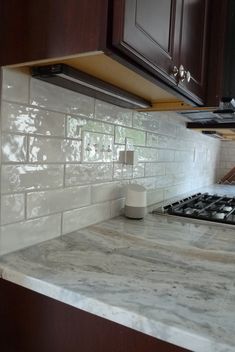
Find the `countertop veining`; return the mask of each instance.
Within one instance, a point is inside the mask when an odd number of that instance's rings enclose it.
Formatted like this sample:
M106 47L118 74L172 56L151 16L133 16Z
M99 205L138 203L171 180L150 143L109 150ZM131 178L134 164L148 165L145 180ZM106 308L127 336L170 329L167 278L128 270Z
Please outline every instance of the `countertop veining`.
M98 315L171 343L199 352L229 352L235 350L235 229L206 222L195 224L188 220L150 214L142 221L128 220L122 217L116 218L58 238L0 257L0 273L3 278L84 310Z

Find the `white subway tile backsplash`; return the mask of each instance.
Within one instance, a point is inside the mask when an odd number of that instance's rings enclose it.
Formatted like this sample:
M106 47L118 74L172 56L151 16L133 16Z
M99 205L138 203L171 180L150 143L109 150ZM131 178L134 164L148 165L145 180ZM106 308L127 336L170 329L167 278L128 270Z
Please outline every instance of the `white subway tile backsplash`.
M2 193L21 192L21 191L36 190L54 188L58 188L63 186L63 179L64 169L63 165L44 165L21 164L17 165L2 165L1 191Z
M92 118L94 114L94 104L95 102L93 98L80 94L71 91L36 79L31 79L30 102L32 105L46 108L50 110L65 113L78 115L82 117L87 117Z
M58 163L75 162L79 162L81 158L81 141L76 140L62 139L56 138L34 137L29 137L29 162L38 163Z
M53 190L38 192L32 192L27 195L27 217L30 218L37 217L72 209L81 207L89 205L91 201L90 187L86 186L80 187L74 187L61 189L57 190Z
M65 133L65 115L40 109L30 106L22 105L13 103L3 102L2 107L2 130L10 132L17 132L31 134L59 136L63 137Z
M184 118L173 112L134 112L31 78L23 70L3 69L3 98L1 107L2 145L1 186L2 201L1 214L0 254L51 238L93 224L119 214L125 203L125 184L138 183L146 187L149 205L214 182L214 166L218 164L218 174L234 165L234 144L222 144L223 163L219 164L219 156L220 142L208 137L186 129ZM129 150L135 150L139 160L137 165L127 165L119 163L119 152L124 150L126 138Z
M25 195L23 194L12 194L10 195L3 195L1 198L1 225L6 225L4 224L12 223L23 220L25 216Z
M97 100L95 106L95 118L108 122L118 125L128 126L132 126L132 111L118 107L118 106L113 105Z
M22 103L26 103L26 105L29 101L29 75L27 69L11 69L5 68L2 72L2 99L6 99L7 100Z
M2 137L2 161L5 162L26 162L27 158L27 137L23 135L3 134Z
M109 200L112 200L122 198L124 195L125 190L125 186L121 183L117 182L110 182L112 183L108 183L93 185L91 189L91 193L92 203L97 203Z
M104 203L98 204L83 208L65 212L63 215L63 225L62 229L63 233L64 234L83 228L92 224L94 224L105 220L110 218L111 216L111 206L110 202L108 202Z
M60 236L61 232L61 214L57 214L32 220L19 222L18 223L1 226L0 231L0 255L26 247L40 242L54 238Z
M110 181L112 180L113 174L113 164L105 163L103 163L98 164L67 164L65 168L65 185L68 186L79 185L99 182Z

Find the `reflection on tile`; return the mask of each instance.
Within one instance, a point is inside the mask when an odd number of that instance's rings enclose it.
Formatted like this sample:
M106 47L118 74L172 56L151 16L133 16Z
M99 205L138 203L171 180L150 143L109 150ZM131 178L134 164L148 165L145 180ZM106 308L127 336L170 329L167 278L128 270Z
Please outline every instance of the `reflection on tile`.
M3 134L2 137L2 161L5 162L22 162L26 161L27 153L27 137L22 135L23 136L17 135L7 134Z
M113 158L113 136L109 135L102 134L96 133L84 132L83 143L83 161L88 162L112 162Z
M129 138L133 139L133 144L136 145L145 145L145 132L127 128L120 126L116 126L115 129L115 142L117 143L124 144L125 142L125 138Z
M59 113L51 112L33 107L10 103L3 102L2 107L2 128L4 131L15 132L31 133L36 134L43 135L64 136L64 122L65 116Z
M0 255L23 248L44 241L60 236L61 224L61 215L59 214L41 218L27 221L23 221L15 224L6 225L1 227L0 240Z
M86 206L90 204L90 187L86 186L76 187L66 188L58 190L54 190L39 192L32 192L27 195L27 217L30 218L37 217L54 213L72 209L81 207Z
M145 169L145 165L144 163L140 164L142 163L138 163L138 164L133 166L133 178L144 177Z
M65 212L63 215L63 234L65 234L85 227L102 221L110 218L111 215L110 202L105 202L107 203L98 204L87 207L74 210Z
M11 101L13 101L27 104L29 99L29 77L28 70L26 69L4 68L3 67L2 88L2 98Z
M152 190L156 188L156 181L155 177L149 177L147 178L141 178L130 181L130 183L138 184L145 187L148 190Z
M135 112L133 116L133 127L136 128L142 129L146 131L157 132L159 129L159 120L155 117L152 114L148 113Z
M108 134L114 134L114 126L112 125L93 120L83 119L78 117L72 116L68 116L67 119L67 137L74 138L81 138L82 136L82 131L96 132Z
M35 190L51 188L57 188L62 187L63 183L63 165L39 165L26 164L22 165L2 165L1 191L2 193L15 192L31 190Z
M145 172L145 176L149 177L150 176L164 175L165 173L165 164L163 163L148 163Z
M137 151L138 161L141 162L151 162L158 161L158 151L156 149L150 148L139 147L135 147L136 153Z
M78 115L82 117L87 117L92 118L94 113L94 99L90 97L50 84L46 82L40 81L35 79L31 79L30 102L32 105L44 107L48 109L65 113Z
M122 173L123 179L129 179L133 178L133 166L131 165L123 165L123 171Z
M29 162L56 162L60 163L67 162L76 162L80 161L81 147L81 142L76 140L70 140L55 138L33 137L29 137Z
M1 225L12 223L23 220L24 218L25 203L25 199L24 194L17 194L13 195L5 195L1 197Z
M124 197L125 192L125 188L124 185L119 182L111 182L109 183L108 183L93 185L91 190L92 202L93 203L104 202L102 201L118 199Z
M65 170L65 182L66 186L70 186L75 185L92 183L101 182L112 180L113 166L112 164L106 163L104 164L76 164L78 165L71 164L67 164Z
M119 125L130 126L132 126L132 111L113 105L97 100L95 104L95 118L108 122Z
M130 179L133 178L133 167L132 165L128 165L117 163L115 163L114 166L114 173L113 178L116 180L126 179Z

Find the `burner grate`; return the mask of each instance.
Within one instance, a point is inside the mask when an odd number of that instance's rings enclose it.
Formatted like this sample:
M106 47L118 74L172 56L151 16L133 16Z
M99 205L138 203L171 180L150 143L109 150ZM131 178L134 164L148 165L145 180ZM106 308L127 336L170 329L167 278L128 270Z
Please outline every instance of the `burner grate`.
M166 206L163 209L163 211L173 215L204 220L206 220L230 224L235 224L235 197L222 196L216 195L211 195L207 193L203 194L199 193L192 196Z

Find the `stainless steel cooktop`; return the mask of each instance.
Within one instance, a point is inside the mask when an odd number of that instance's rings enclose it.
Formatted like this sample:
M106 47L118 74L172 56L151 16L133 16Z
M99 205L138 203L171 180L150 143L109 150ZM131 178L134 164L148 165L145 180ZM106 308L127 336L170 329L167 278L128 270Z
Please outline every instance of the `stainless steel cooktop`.
M175 215L190 218L210 221L235 225L235 197L223 196L215 194L202 193L198 193L186 198L168 205L162 207L161 210L162 213L167 213L171 215ZM158 208L155 212L159 212Z

